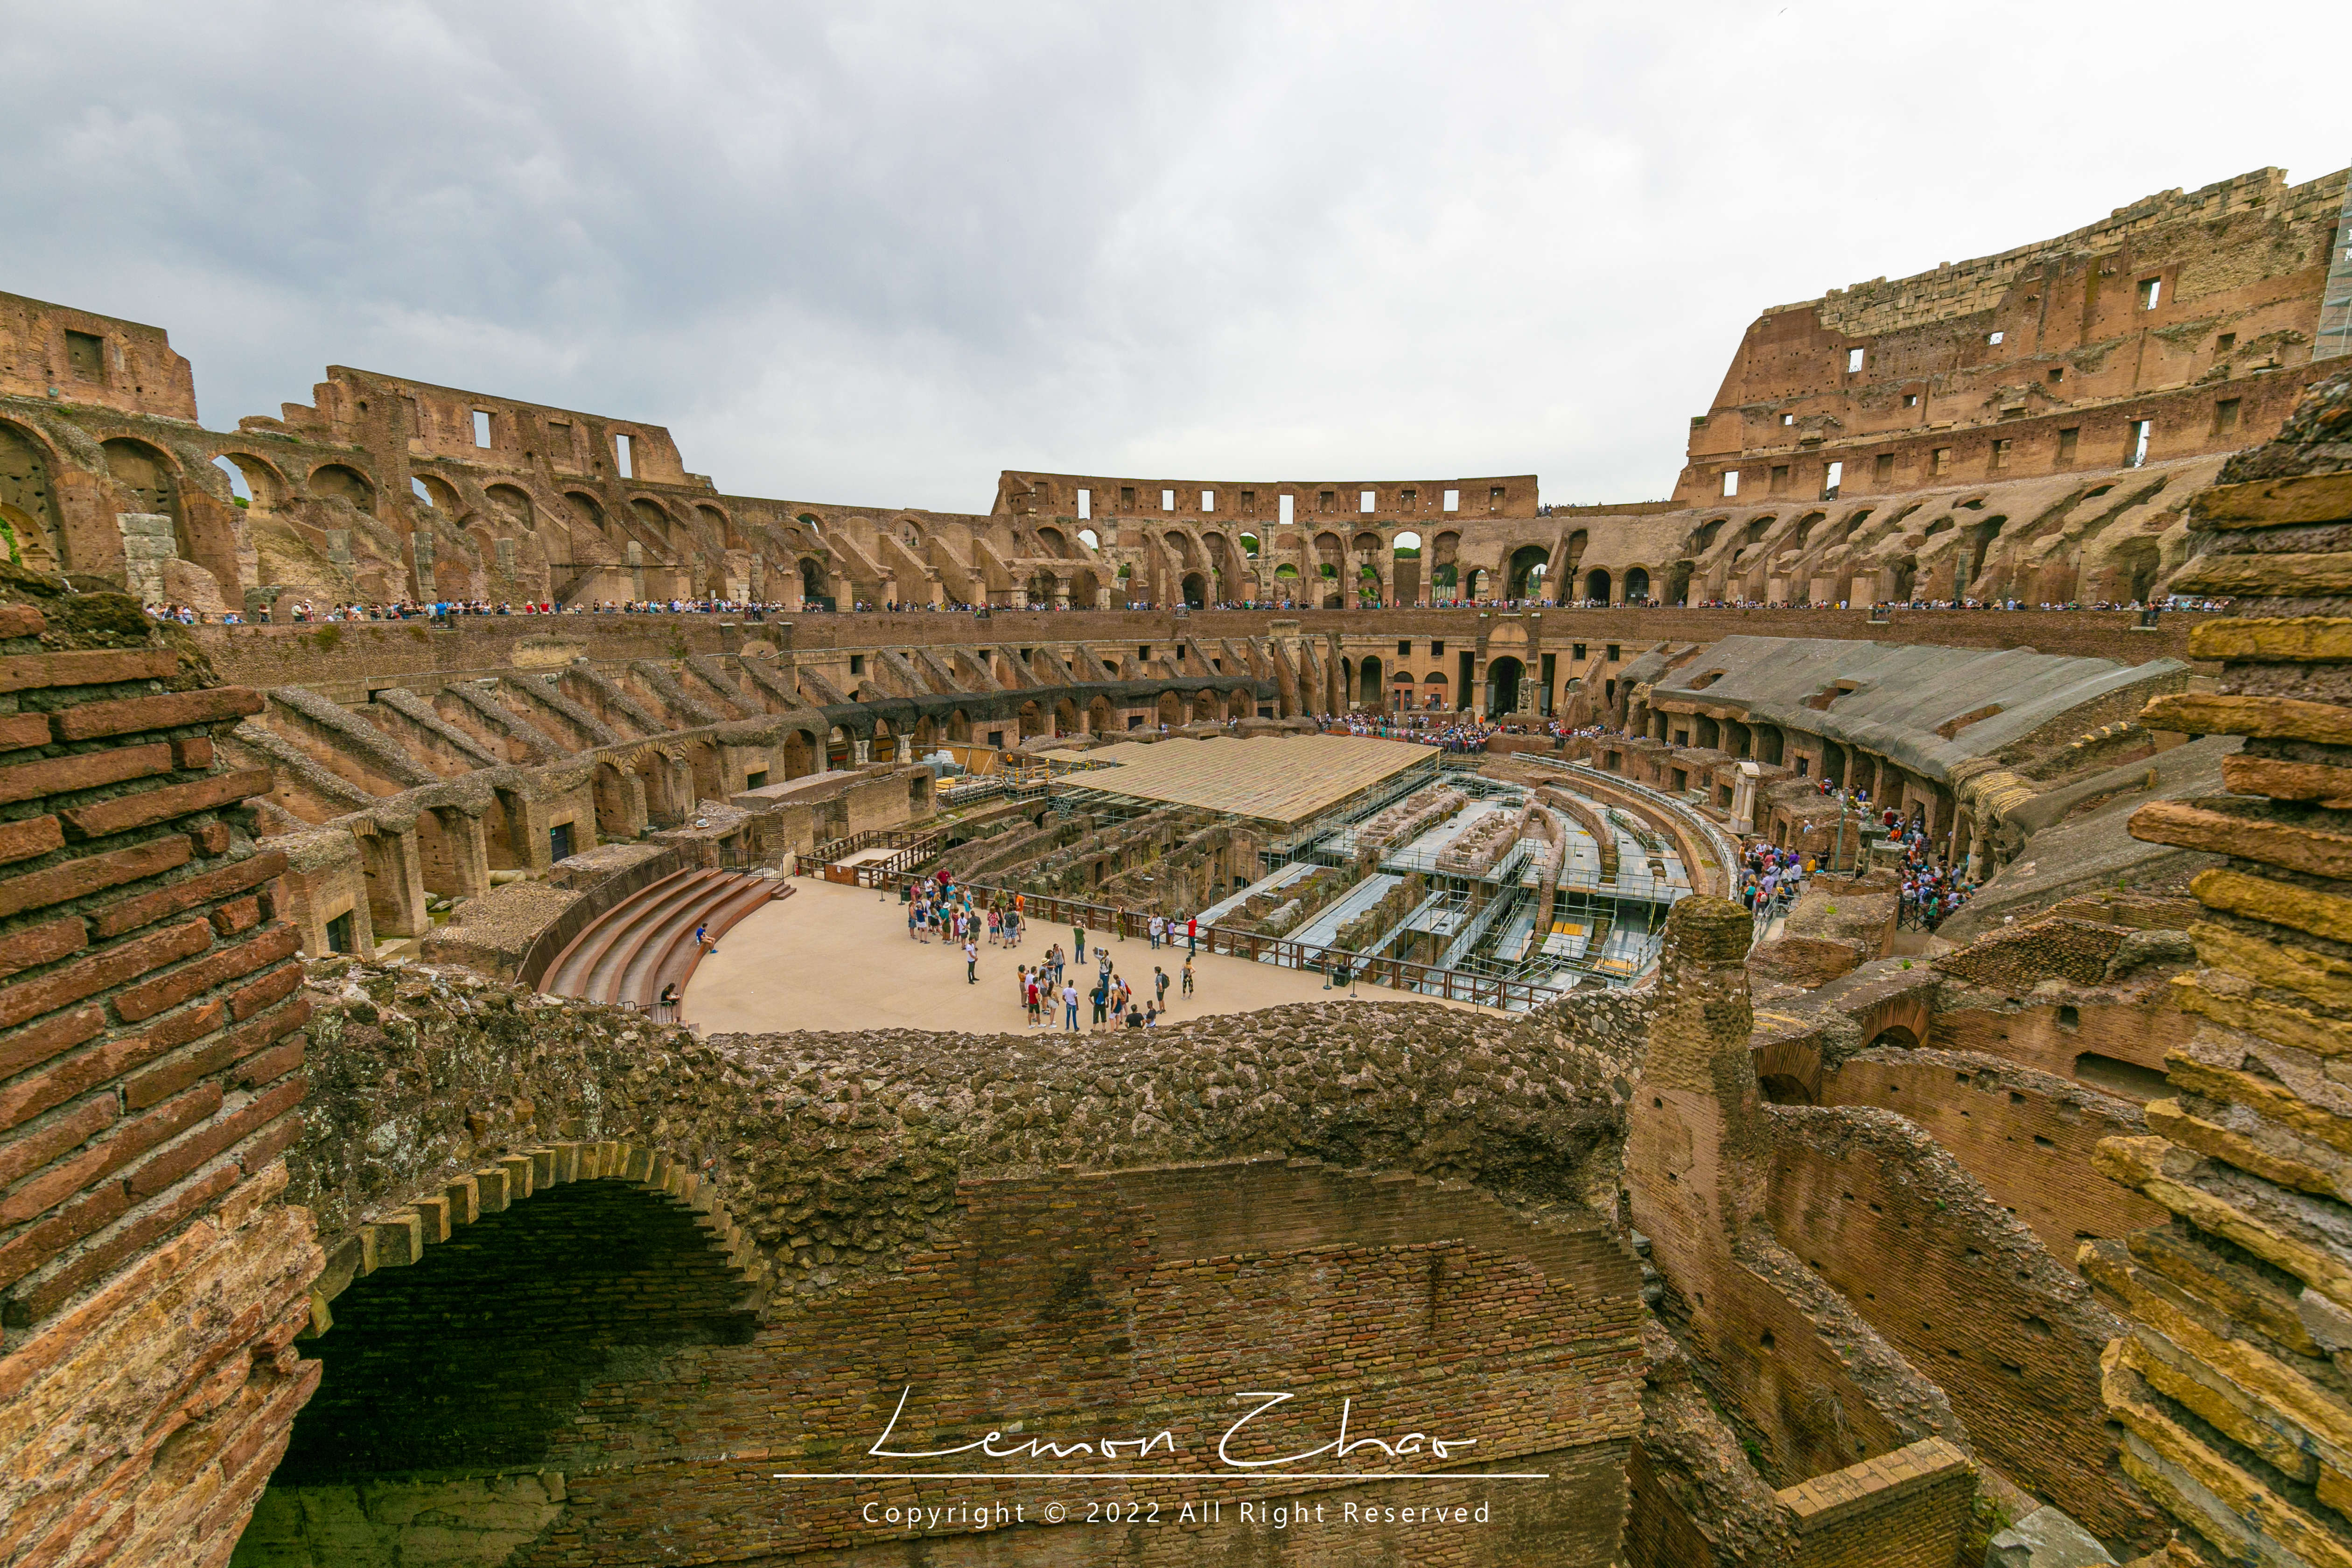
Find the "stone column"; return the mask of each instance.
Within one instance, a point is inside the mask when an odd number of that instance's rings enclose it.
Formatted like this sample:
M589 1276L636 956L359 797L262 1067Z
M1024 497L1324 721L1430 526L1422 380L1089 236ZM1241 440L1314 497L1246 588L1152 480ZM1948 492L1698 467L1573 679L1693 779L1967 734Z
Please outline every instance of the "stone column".
M436 552L433 534L429 528L421 528L411 535L412 556L416 595L419 602L429 604L437 598L435 568Z
M642 601L647 597L643 546L639 541L631 540L626 542L625 550L625 561L631 576L631 599Z
M116 519L122 542L127 591L149 606L165 602L163 562L176 558L177 551L173 521L168 514L144 513L121 513Z
M856 766L864 767L871 764L872 742L870 738L855 738L853 742L853 762Z

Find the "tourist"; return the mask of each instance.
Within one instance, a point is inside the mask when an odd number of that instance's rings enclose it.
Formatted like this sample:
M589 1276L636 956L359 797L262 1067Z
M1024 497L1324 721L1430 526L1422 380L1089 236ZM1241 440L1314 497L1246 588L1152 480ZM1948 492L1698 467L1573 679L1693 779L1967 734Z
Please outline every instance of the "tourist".
M1181 994L1188 998L1193 994L1194 985L1194 969L1192 956L1188 954L1181 970Z
M708 925L704 923L698 926L694 935L694 940L698 949L707 953L716 954L716 942L709 938Z
M1160 947L1165 922L1160 915L1154 913L1150 920L1148 929L1150 948L1155 951Z
M1097 1027L1105 1026L1108 1021L1108 1012L1110 992L1110 982L1107 970L1100 975L1091 994L1092 1011L1091 1025Z
M1198 948L1199 922L1197 915L1188 918L1186 921L1187 947L1188 953L1197 953ZM1189 958L1187 967L1189 971Z
M1061 994L1066 1011L1066 1026L1069 1032L1078 1031L1079 994L1074 981L1064 984Z
M1154 987L1158 1005L1164 1007L1167 989L1170 984L1170 976L1160 966L1154 965Z
M975 942L967 939L962 947L967 964L967 984L977 984L976 968L979 948Z

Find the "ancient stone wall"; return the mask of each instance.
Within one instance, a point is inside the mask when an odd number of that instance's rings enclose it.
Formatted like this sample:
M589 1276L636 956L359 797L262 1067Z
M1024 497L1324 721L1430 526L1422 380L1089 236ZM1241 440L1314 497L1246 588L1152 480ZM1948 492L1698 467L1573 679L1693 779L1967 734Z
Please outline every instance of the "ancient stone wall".
M2104 1143L2100 1168L2170 1212L2168 1225L2084 1247L2080 1266L2130 1323L2104 1356L2105 1400L2123 1429L2121 1464L2180 1527L2176 1559L2326 1563L2352 1558L2352 1390L2342 1358L2352 1350L2352 1246L2346 1245L2352 1106L2339 1080L2352 1021L2352 871L2344 853L2352 726L2344 671L2352 656L2352 584L2342 543L2352 526L2352 377L2341 374L2314 389L2275 443L2235 459L2197 505L2204 552L2190 575L2236 593L2242 617L2215 623L2196 639L2202 656L2226 660L2219 691L2166 698L2147 721L2249 738L2222 771L2227 795L2141 807L2131 830L2147 840L2229 857L2190 884L2205 913L2189 930L2204 965L2172 987L2193 1034L2166 1054L2168 1094L2147 1106L2148 1135Z
M23 1562L222 1564L283 1445L289 1422L318 1377L290 1345L308 1320L307 1286L319 1263L306 1215L284 1205L282 1152L299 1135L307 1003L278 880L284 858L256 848L238 805L265 780L215 762L215 732L259 704L248 689L208 688L201 657L154 634L135 602L118 595L61 595L55 583L17 576L0 612L0 1305L6 1340L0 1359L0 1549Z

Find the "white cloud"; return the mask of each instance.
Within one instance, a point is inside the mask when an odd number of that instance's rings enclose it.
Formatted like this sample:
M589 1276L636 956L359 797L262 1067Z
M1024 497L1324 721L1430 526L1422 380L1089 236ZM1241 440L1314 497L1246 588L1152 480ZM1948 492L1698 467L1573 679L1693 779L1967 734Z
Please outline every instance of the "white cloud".
M1746 325L1763 307L2063 232L2151 192L2278 163L2307 180L2352 153L2326 95L2263 91L2220 114L2180 110L2334 24L2319 5L2238 5L2219 35L2207 7L1991 5L1966 11L1845 5L1624 6L1376 5L647 6L235 4L167 7L85 3L18 11L0 51L16 96L0 131L0 201L15 219L0 288L165 325L194 363L209 424L303 399L328 362L669 424L690 466L736 492L983 510L1003 466L1248 479L1541 472L1550 500L1660 496Z

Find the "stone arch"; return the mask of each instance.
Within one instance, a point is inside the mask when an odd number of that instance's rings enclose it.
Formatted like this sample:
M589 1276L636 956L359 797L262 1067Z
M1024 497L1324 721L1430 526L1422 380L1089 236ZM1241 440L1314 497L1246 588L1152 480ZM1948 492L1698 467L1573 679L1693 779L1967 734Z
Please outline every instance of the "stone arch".
M1627 569L1624 574L1624 598L1627 603L1645 602L1650 597L1651 588L1650 574L1643 567L1635 566Z
M947 737L950 742L961 744L971 744L972 738L971 718L968 710L962 708L957 708L950 711L947 720Z
M1368 655L1361 659L1358 668L1357 700L1364 706L1377 708L1382 705L1385 694L1382 685L1383 665L1379 656Z
M463 509L458 493L450 482L437 474L424 472L412 473L412 489L429 505L454 520L459 517Z
M1508 557L1507 568L1507 584L1504 595L1507 599L1528 599L1539 597L1549 562L1549 552L1541 545L1525 544L1515 549Z
M1016 717L1019 736L1024 740L1045 733L1046 725L1044 709L1036 700L1028 700L1020 706Z
M1082 727L1079 709L1075 700L1067 695L1056 699L1054 705L1054 718L1055 732L1061 735L1072 735L1080 732Z
M1107 696L1097 694L1089 700L1085 712L1085 727L1089 733L1109 733L1117 729L1116 710Z
M824 563L813 557L802 557L798 563L803 602L814 605L830 603L830 596L826 592L827 584Z
M677 520L667 508L655 498L641 495L631 497L629 502L630 510L656 541L666 545L674 543L673 532L677 526Z
M1040 526L1034 532L1041 549L1044 552L1055 558L1066 558L1071 552L1067 541L1059 530L1051 526Z
M816 771L816 758L823 738L807 730L793 727L783 734L781 750L781 760L784 780L804 777Z
M502 483L488 486L484 493L492 509L521 530L530 531L536 527L535 509L529 494L520 487Z
M362 472L347 464L330 462L315 467L307 477L306 487L314 497L342 499L362 513L373 512L374 501L374 486Z
M1486 717L1496 717L1514 712L1518 706L1519 691L1525 672L1521 662L1517 657L1504 656L1488 660L1486 686Z
M1206 607L1208 600L1208 587L1206 576L1197 571L1185 574L1180 584L1182 600L1187 607L1198 609Z
M563 491L565 500L597 534L609 540L612 527L600 500L591 492L582 489Z
M293 487L281 468L265 457L240 449L226 449L215 455L213 462L247 488L247 510L263 514L278 511L287 504L293 493Z
M1179 695L1171 690L1162 690L1157 700L1157 718L1159 722L1171 727L1181 724L1184 721L1182 705Z
M11 560L35 570L58 574L71 567L55 500L47 443L14 423L0 422L0 526L5 526L7 537L0 542Z
M711 532L714 540L723 550L740 550L745 548L745 542L734 524L732 518L723 508L709 502L699 502L693 508L698 522Z
M1024 585L1028 603L1033 605L1050 605L1055 602L1058 590L1058 581L1050 570L1041 568L1032 574Z
M1611 601L1612 582L1611 574L1605 568L1594 568L1586 574L1583 596L1588 600L1605 604Z
M650 1358L751 1342L759 1325L740 1230L684 1163L644 1149L613 1144L563 1144L509 1159L463 1180L477 1212L461 1212L444 1186L428 1194L456 1223L419 1249L420 1230L398 1220L371 1223L376 1267L335 1292L304 1352L322 1368L318 1389L295 1420L288 1446L246 1535L255 1547L303 1544L306 1521L363 1481L399 1476L460 1512L487 1489L448 1474L533 1466L580 1416L593 1388L628 1377ZM527 1486L500 1492L499 1510L520 1547L561 1512L561 1497ZM349 1522L390 1561L411 1531L438 1535L445 1510L430 1508L377 1523L351 1510ZM447 1332L449 1320L472 1319L466 1333ZM506 1310L481 1315L479 1305L495 1300Z

